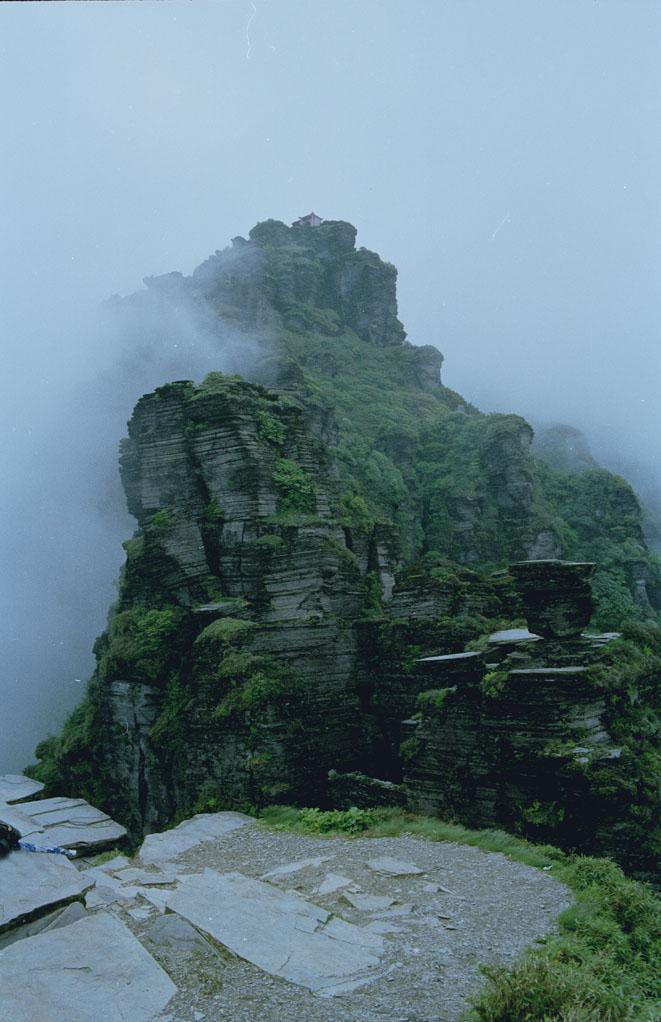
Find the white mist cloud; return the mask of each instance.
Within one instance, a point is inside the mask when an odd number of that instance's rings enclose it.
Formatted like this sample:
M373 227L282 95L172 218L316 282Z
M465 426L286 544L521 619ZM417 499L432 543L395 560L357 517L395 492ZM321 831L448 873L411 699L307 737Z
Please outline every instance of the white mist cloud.
M179 275L149 281L151 286L125 299L113 298L87 320L77 362L69 377L56 365L41 368L32 401L18 401L22 414L10 430L12 457L5 474L6 499L0 511L0 545L4 566L3 591L5 602L0 628L3 656L0 667L4 730L0 761L0 772L21 770L31 758L36 743L50 732L57 732L66 714L81 697L93 668L92 643L105 626L108 608L117 597L115 582L124 558L121 543L132 534L135 524L126 511L117 465L118 444L139 396L173 379L202 380L210 370L250 375L251 366L267 351L263 336L259 341L218 318L201 295L192 295ZM51 324L51 337L61 332L61 324Z

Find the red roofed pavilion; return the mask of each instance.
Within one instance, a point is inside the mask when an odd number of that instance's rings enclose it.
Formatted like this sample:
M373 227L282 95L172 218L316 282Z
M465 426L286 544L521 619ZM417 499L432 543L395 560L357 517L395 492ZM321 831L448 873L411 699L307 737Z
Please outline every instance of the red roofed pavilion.
M301 217L296 221L294 225L304 225L317 226L322 225L323 219L313 212L305 216Z

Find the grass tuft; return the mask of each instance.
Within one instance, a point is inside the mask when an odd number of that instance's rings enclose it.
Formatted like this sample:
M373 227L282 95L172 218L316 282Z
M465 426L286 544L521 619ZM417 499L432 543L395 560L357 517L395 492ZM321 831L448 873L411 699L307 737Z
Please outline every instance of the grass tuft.
M336 810L298 809L288 806L267 806L260 813L267 824L277 829L334 836L360 833L369 837L391 837L410 835L433 841L449 841L473 846L489 852L499 852L528 865L547 868L564 860L564 852L551 846L537 846L499 830L472 830L460 825L395 809L384 808Z

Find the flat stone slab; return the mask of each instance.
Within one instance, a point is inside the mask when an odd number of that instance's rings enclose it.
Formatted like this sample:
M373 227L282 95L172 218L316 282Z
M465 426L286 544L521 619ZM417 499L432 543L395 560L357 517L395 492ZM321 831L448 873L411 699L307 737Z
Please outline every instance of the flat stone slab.
M20 1022L54 1022L59 1019L87 1022L149 1022L160 1013L178 989L122 922L109 914L101 913L80 920L67 926L19 941L0 952L0 1018Z
M335 873L328 873L316 892L323 895L333 893L340 889L347 887L351 887L354 883L351 879Z
M238 955L271 974L305 987L323 997L351 991L375 978L383 943L381 936L333 917L324 909L272 886L236 873L220 874L207 868L203 873L185 877L176 891L166 895L166 905Z
M41 910L57 906L80 897L93 886L94 880L85 876L63 855L34 853L18 849L0 859L0 932L22 922Z
M130 865L131 860L127 856L119 854L112 859L93 867L108 874L113 874Z
M44 787L43 783L37 781L23 775L9 774L4 775L0 775L0 801L9 804L21 802L32 797L42 791Z
M321 857L311 858L299 860L281 865L262 875L261 879L264 880L288 875L309 867L317 868L327 861L331 861L335 856L323 856Z
M114 871L114 878L122 884L128 884L142 886L161 886L173 884L177 881L176 875L164 873L160 870L155 872L133 867L124 869Z
M37 919L21 926L13 927L0 934L0 950L18 940L24 939L45 931L54 929L70 924L87 915L86 909L81 902L75 901L68 904L63 908L59 908L45 916L41 916Z
M34 826L29 817L22 813L20 808L17 804L10 805L6 803L0 803L0 822L10 825L22 836L34 830Z
M478 652L470 651L454 654L450 654L428 657L420 658L415 662L423 664L458 662L474 660L480 659L481 654Z
M106 908L110 906L125 904L131 899L119 892L107 887L96 886L87 893L85 897L85 906L89 909L97 909L101 907Z
M509 674L518 676L543 677L558 675L569 676L584 674L588 671L588 667L578 666L567 666L563 667L533 668L522 668L512 669Z
M38 845L56 846L74 850L84 851L111 844L126 836L126 830L107 815L82 799L56 797L23 803L11 810L15 822L8 820L19 832L21 837ZM5 814L0 810L3 820Z
M185 919L174 913L169 913L160 917L150 928L147 935L152 942L159 946L174 948L181 955L190 956L197 950L215 950L211 944Z
M138 893L141 898L155 908L162 914L166 912L167 905L166 904L164 891L152 888L139 888Z
M388 908L395 903L395 899L390 897L345 891L342 896L351 905L361 911L370 911L383 910Z
M387 856L383 856L368 861L367 866L374 871L384 874L394 876L418 875L424 872L414 864L406 862Z
M168 861L185 851L203 842L220 838L239 827L255 823L251 816L230 811L214 814L198 814L170 831L148 835L144 840L138 855L144 864L154 864Z
M512 629L502 630L492 633L489 637L488 642L492 644L526 641L531 640L540 640L540 636L535 634L524 628Z

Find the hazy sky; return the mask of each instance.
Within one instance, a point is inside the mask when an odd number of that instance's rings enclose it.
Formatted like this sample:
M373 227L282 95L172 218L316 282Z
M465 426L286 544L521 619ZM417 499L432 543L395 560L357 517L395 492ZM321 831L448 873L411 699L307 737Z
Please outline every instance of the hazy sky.
M656 0L227 0L184 2L0 3L1 261L4 378L0 408L5 464L3 530L5 658L0 680L11 736L0 751L0 769L19 769L37 739L59 723L91 670L90 643L103 626L130 523L110 513L116 445L143 378L122 381L112 340L100 341L95 309L108 295L133 293L145 276L192 268L269 216L288 222L309 211L356 224L359 242L399 267L399 311L412 343L433 343L445 353L444 381L485 410L515 411L537 420L561 420L585 427L596 454L639 463L649 477L659 479L661 181L661 4ZM113 401L94 402L99 372L117 384ZM173 371L155 362L143 382L151 388Z

